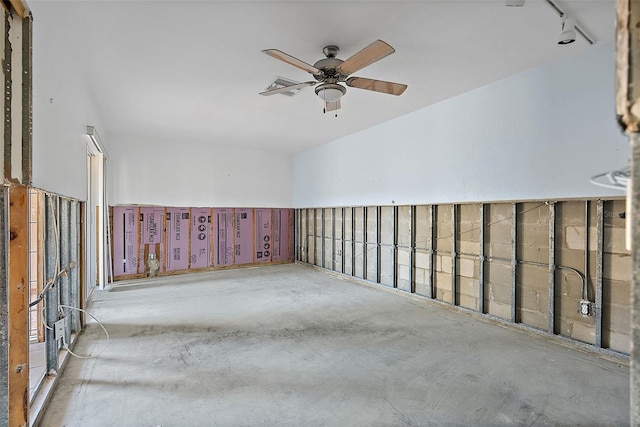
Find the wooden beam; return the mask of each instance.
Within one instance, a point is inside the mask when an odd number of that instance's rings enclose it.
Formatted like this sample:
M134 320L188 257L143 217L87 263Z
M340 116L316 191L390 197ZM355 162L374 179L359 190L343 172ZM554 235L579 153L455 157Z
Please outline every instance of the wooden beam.
M10 231L9 254L8 313L9 365L8 374L8 396L9 426L22 426L27 425L29 404L29 368L28 364L29 352L28 332L29 328L28 318L29 280L29 195L27 186L11 186L9 190L9 227Z
M23 19L29 15L29 11L25 3L21 0L9 0L9 2L12 8L22 20Z

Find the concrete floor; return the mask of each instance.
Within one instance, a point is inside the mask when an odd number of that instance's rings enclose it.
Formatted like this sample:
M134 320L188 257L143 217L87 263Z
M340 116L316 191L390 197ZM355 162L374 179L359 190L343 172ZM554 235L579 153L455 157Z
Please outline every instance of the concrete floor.
M365 286L301 265L283 265L163 278L96 293L91 310L104 324L112 338L107 349L97 358L86 360L72 358L64 371L41 426L164 426L263 425L307 426L474 425L629 425L629 367L537 336L514 331L449 309ZM104 332L93 322L79 340L75 352L86 354L99 350L104 344Z

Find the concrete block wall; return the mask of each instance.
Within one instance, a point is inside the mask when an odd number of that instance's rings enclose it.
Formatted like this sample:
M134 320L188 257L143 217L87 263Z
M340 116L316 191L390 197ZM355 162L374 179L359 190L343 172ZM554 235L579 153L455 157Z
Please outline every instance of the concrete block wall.
M475 204L457 206L456 223L456 228L457 232L455 236L456 252L456 301L458 305L477 311L479 310L479 290L480 282L479 278L480 266L479 258L480 252L481 212L483 206Z
M628 354L630 350L630 254L625 247L625 203L623 199L603 200L559 200L432 205L347 207L316 209L298 209L296 219L315 218L316 224L299 224L298 260L452 305L506 321L542 333L561 336L602 350ZM324 251L301 250L315 242L324 242ZM587 316L579 311L581 300L588 300L590 312Z
M398 206L396 209L396 218L397 229L396 233L397 247L397 288L408 292L412 292L412 273L411 269L412 261L412 206Z
M452 205L439 205L435 211L435 237L434 246L435 254L434 281L435 299L449 303L453 303L454 299L452 283L452 264L453 260L452 255L453 230L452 217Z
M625 219L623 215L625 211L625 202L621 200L604 202L604 251L603 276L603 322L602 341L604 346L628 353L631 331L631 310L629 297L631 290L629 278L631 274L631 265L630 252L626 250L624 242L625 230Z
M485 230L484 253L488 258L485 268L486 291L484 293L486 312L495 316L505 319L512 319L512 268L510 263L512 246L511 247L512 208L511 204L505 203L487 204L485 215L486 219Z

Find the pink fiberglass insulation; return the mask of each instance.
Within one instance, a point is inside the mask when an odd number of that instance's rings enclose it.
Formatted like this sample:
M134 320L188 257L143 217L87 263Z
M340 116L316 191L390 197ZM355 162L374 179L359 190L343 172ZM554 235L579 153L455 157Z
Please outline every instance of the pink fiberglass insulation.
M292 253L290 241L290 237L292 237L293 225L293 213L291 209L273 209L272 218L272 261L283 261L292 259Z
M235 208L234 213L235 253L234 264L238 265L243 264L249 264L253 262L253 209L243 209Z
M188 208L167 208L166 213L166 226L167 234L165 266L166 271L188 270L189 266L189 240L190 214Z
M214 208L214 266L223 266L232 265L234 261L234 241L233 218L233 209L227 208Z
M211 246L210 242L211 230L211 209L207 208L191 208L191 245L190 268L193 269L210 267L211 263Z
M138 240L138 228L137 226L138 208L129 206L117 206L113 208L113 234L112 238L113 252L113 271L114 277L128 275L137 273L136 244Z
M255 225L255 241L254 262L258 263L261 262L267 262L271 261L272 244L271 237L271 221L272 209L254 209Z
M145 263L144 255L145 245L154 245L160 243L160 259L163 255L163 249L162 244L163 238L164 216L165 214L164 207L140 207L140 224L141 222L140 248L138 266L138 273L144 273Z

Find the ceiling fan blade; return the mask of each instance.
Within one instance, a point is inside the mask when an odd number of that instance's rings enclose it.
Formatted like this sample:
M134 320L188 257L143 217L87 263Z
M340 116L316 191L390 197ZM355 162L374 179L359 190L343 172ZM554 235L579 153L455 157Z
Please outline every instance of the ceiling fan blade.
M358 77L350 77L345 82L347 86L394 95L399 96L406 90L408 86L404 84L371 79Z
M377 40L372 43L347 59L339 65L339 69L342 74L348 75L353 73L395 52L395 49L385 42L381 40Z
M287 63L310 73L314 75L322 74L322 71L305 62L283 52L277 49L265 49L267 50L262 50L262 52L272 57Z
M314 81L305 82L296 84L288 86L285 86L273 89L266 90L259 93L261 95L268 96L281 93L303 88L309 86L315 85L318 82Z
M341 108L341 103L339 99L336 101L330 102L326 102L325 104L325 108L324 112L326 113L328 112L335 111Z

